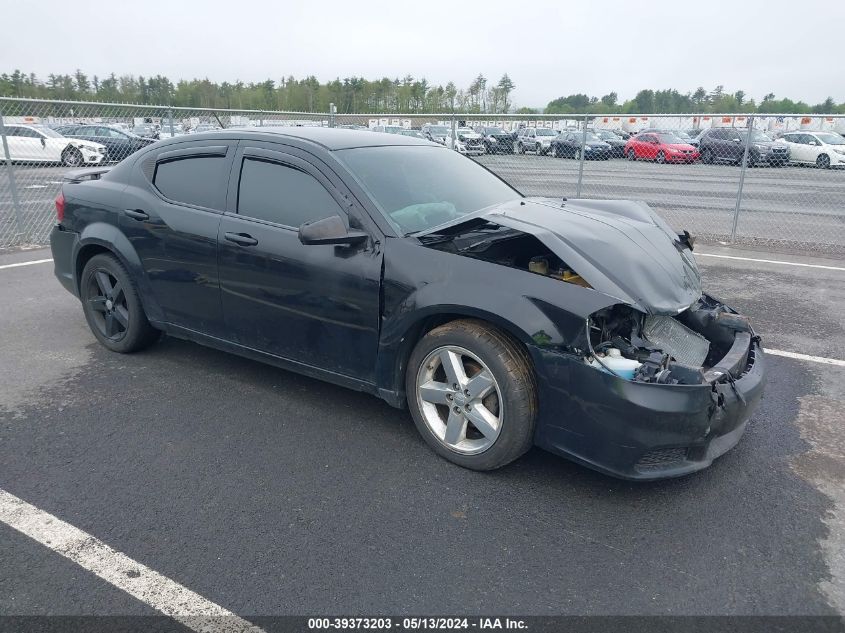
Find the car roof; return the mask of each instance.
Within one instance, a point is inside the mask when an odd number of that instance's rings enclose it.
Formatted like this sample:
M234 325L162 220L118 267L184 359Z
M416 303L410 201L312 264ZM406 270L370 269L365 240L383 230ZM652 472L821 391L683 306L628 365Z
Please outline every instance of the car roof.
M203 133L203 138L213 138L227 135L231 135L232 131L256 137L264 136L287 137L308 141L320 145L329 150L335 150L364 147L407 145L411 146L416 145L441 147L440 145L418 138L397 134L374 134L367 130L355 130L335 128L313 127L262 127L258 128L244 127L239 127ZM198 134L197 139L201 138Z

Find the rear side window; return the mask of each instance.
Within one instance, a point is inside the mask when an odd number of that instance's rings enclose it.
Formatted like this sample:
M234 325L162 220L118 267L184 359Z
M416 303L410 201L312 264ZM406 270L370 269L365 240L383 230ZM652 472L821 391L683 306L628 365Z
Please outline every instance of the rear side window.
M158 163L154 178L154 186L166 197L174 201L223 211L224 201L219 184L228 174L223 172L227 164L224 156L194 156Z
M238 196L238 214L268 221L291 227L298 227L305 222L322 219L334 215L343 216L340 207L324 186L313 176L296 168L283 164L248 158L243 161Z

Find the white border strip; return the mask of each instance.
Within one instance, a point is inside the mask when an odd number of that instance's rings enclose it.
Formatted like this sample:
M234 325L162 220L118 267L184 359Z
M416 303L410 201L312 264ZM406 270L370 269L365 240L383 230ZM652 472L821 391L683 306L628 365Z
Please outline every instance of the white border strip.
M48 263L53 261L53 259L40 259L42 260L37 260L0 265L0 269L4 269L13 268L32 265L37 264Z
M199 633L263 633L261 629L220 606L110 547L93 536L22 500L0 488L0 521L76 563L85 569L144 603Z
M831 365L845 367L845 360L814 356L774 349L764 348L764 353L766 354L784 357L799 360Z
M756 262L812 268L830 270L841 271L845 272L845 267L841 267L785 261L753 258L745 257L714 254L696 252L693 254L697 257L708 257L735 260Z

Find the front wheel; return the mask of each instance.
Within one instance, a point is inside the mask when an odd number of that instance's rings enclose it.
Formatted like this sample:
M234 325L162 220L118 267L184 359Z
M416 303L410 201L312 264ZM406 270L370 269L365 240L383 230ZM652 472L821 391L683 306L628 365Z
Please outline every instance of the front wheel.
M714 164L714 155L711 149L705 149L700 152L700 158L703 164Z
M820 154L816 160L816 164L817 168L824 169L828 169L830 166L830 160L829 156L825 154Z
M635 161L636 159L636 155L634 150L633 149L629 149L627 153L627 157L629 161Z
M524 154L525 150L524 145L520 142L519 141L516 145L516 152L514 153L520 154Z
M91 258L86 264L81 275L80 288L80 296L85 316L91 330L101 344L112 351L123 353L131 353L142 349L150 345L158 339L160 332L151 326L147 319L134 283L126 269L113 255L99 254Z
M559 145L555 144L552 147L552 153L553 157L557 158L561 158L562 154L560 150Z
M417 429L429 445L442 457L461 466L476 470L491 470L503 466L524 454L532 445L537 409L537 389L530 358L522 347L505 333L479 320L457 320L436 328L421 339L410 357L406 374L406 389L408 404Z
M74 147L70 147L65 149L61 156L62 165L69 167L77 167L83 163L84 159L80 151Z
M662 150L657 153L655 161L659 164L665 164L666 160L664 152Z

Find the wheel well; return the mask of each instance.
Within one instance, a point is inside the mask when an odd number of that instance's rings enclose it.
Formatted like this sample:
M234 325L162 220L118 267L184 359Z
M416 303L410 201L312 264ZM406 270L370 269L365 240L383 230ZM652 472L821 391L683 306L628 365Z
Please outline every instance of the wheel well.
M78 291L79 289L82 271L89 260L96 255L102 253L113 254L111 250L99 244L90 244L81 248L77 256L75 268L75 278Z
M504 333L513 340L514 344L523 350L531 363L533 372L533 361L524 343L516 333L507 327L483 318L457 313L442 313L428 316L413 324L405 334L402 340L400 350L397 355L395 376L396 384L400 391L404 391L405 374L410 356L417 344L427 333L440 326L453 321L470 319L484 323Z

